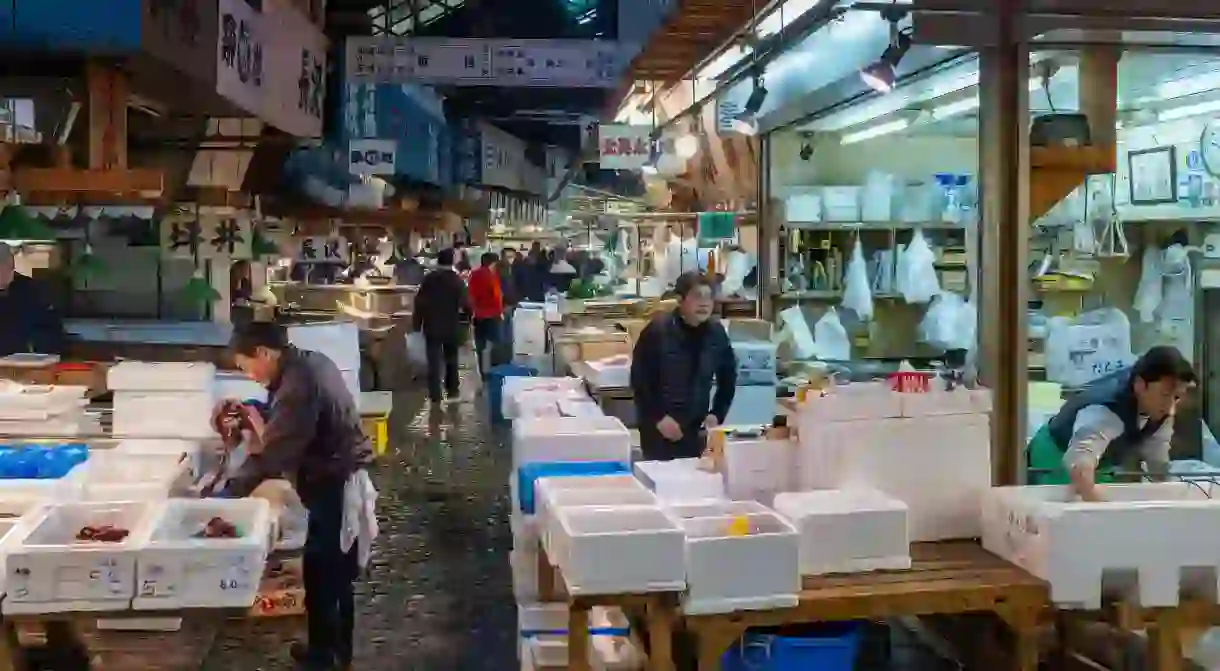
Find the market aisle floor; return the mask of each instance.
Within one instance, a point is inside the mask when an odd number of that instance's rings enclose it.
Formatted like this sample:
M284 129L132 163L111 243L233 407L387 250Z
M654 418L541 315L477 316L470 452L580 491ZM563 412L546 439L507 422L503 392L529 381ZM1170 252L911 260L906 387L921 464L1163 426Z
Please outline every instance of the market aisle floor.
M431 412L422 391L396 394L391 429L391 448L372 471L380 495L379 508L381 528L368 578L357 587L356 671L457 671L508 670L515 667L515 608L507 557L512 544L505 491L511 463L511 452L489 427L482 397ZM204 667L208 671L286 671L292 668L285 651L301 622L270 620L257 623L246 632L241 624L231 625L222 633ZM463 371L468 397L473 386L472 371Z

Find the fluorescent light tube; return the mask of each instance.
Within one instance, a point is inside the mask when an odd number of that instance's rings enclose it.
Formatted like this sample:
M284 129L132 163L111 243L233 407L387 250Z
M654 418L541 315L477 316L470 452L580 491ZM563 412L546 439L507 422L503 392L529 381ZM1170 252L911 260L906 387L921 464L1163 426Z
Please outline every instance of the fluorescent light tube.
M911 124L910 120L903 119L881 124L856 132L843 135L840 141L840 145L845 145L857 143L907 129Z
M1158 121L1168 121L1180 119L1198 115L1220 112L1220 100L1216 100L1199 104L1175 107L1160 111L1157 115Z
M934 120L943 120L947 119L977 110L980 106L980 99L976 96L934 108L931 113Z

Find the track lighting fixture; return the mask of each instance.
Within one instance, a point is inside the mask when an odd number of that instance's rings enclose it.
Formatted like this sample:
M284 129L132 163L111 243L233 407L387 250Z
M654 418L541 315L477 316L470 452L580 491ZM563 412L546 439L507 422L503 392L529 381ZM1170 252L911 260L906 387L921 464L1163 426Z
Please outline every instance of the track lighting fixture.
M757 135L759 131L757 116L766 98L768 92L763 83L760 75L755 75L753 82L753 89L742 112L734 119L733 127L736 132L747 135Z
M899 28L899 23L906 15L906 9L895 8L883 10L882 17L890 23L890 41L889 45L878 60L860 71L861 79L871 88L880 93L888 93L893 90L897 77L895 69L912 45L911 32Z

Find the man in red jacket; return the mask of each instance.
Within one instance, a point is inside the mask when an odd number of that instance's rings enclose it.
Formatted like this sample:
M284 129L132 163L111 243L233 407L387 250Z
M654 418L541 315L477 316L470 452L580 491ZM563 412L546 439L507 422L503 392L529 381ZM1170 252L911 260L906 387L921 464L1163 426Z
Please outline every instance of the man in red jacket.
M480 373L485 380L491 364L484 359L485 353L493 349L488 346L494 346L499 340L502 334L503 296L499 276L494 267L498 259L496 254L489 252L482 254L480 267L473 271L469 280L469 293L473 311L475 343Z

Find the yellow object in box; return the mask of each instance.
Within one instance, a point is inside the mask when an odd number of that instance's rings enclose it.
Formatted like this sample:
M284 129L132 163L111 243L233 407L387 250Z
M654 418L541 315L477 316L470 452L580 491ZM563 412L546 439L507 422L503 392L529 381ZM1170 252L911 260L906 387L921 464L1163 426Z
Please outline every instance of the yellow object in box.
M374 456L379 457L385 454L388 449L388 415L376 415L362 417L361 422L364 433L370 440L372 444Z
M749 531L749 522L747 516L736 516L731 522L727 531L727 535L731 537L743 537L748 535Z

